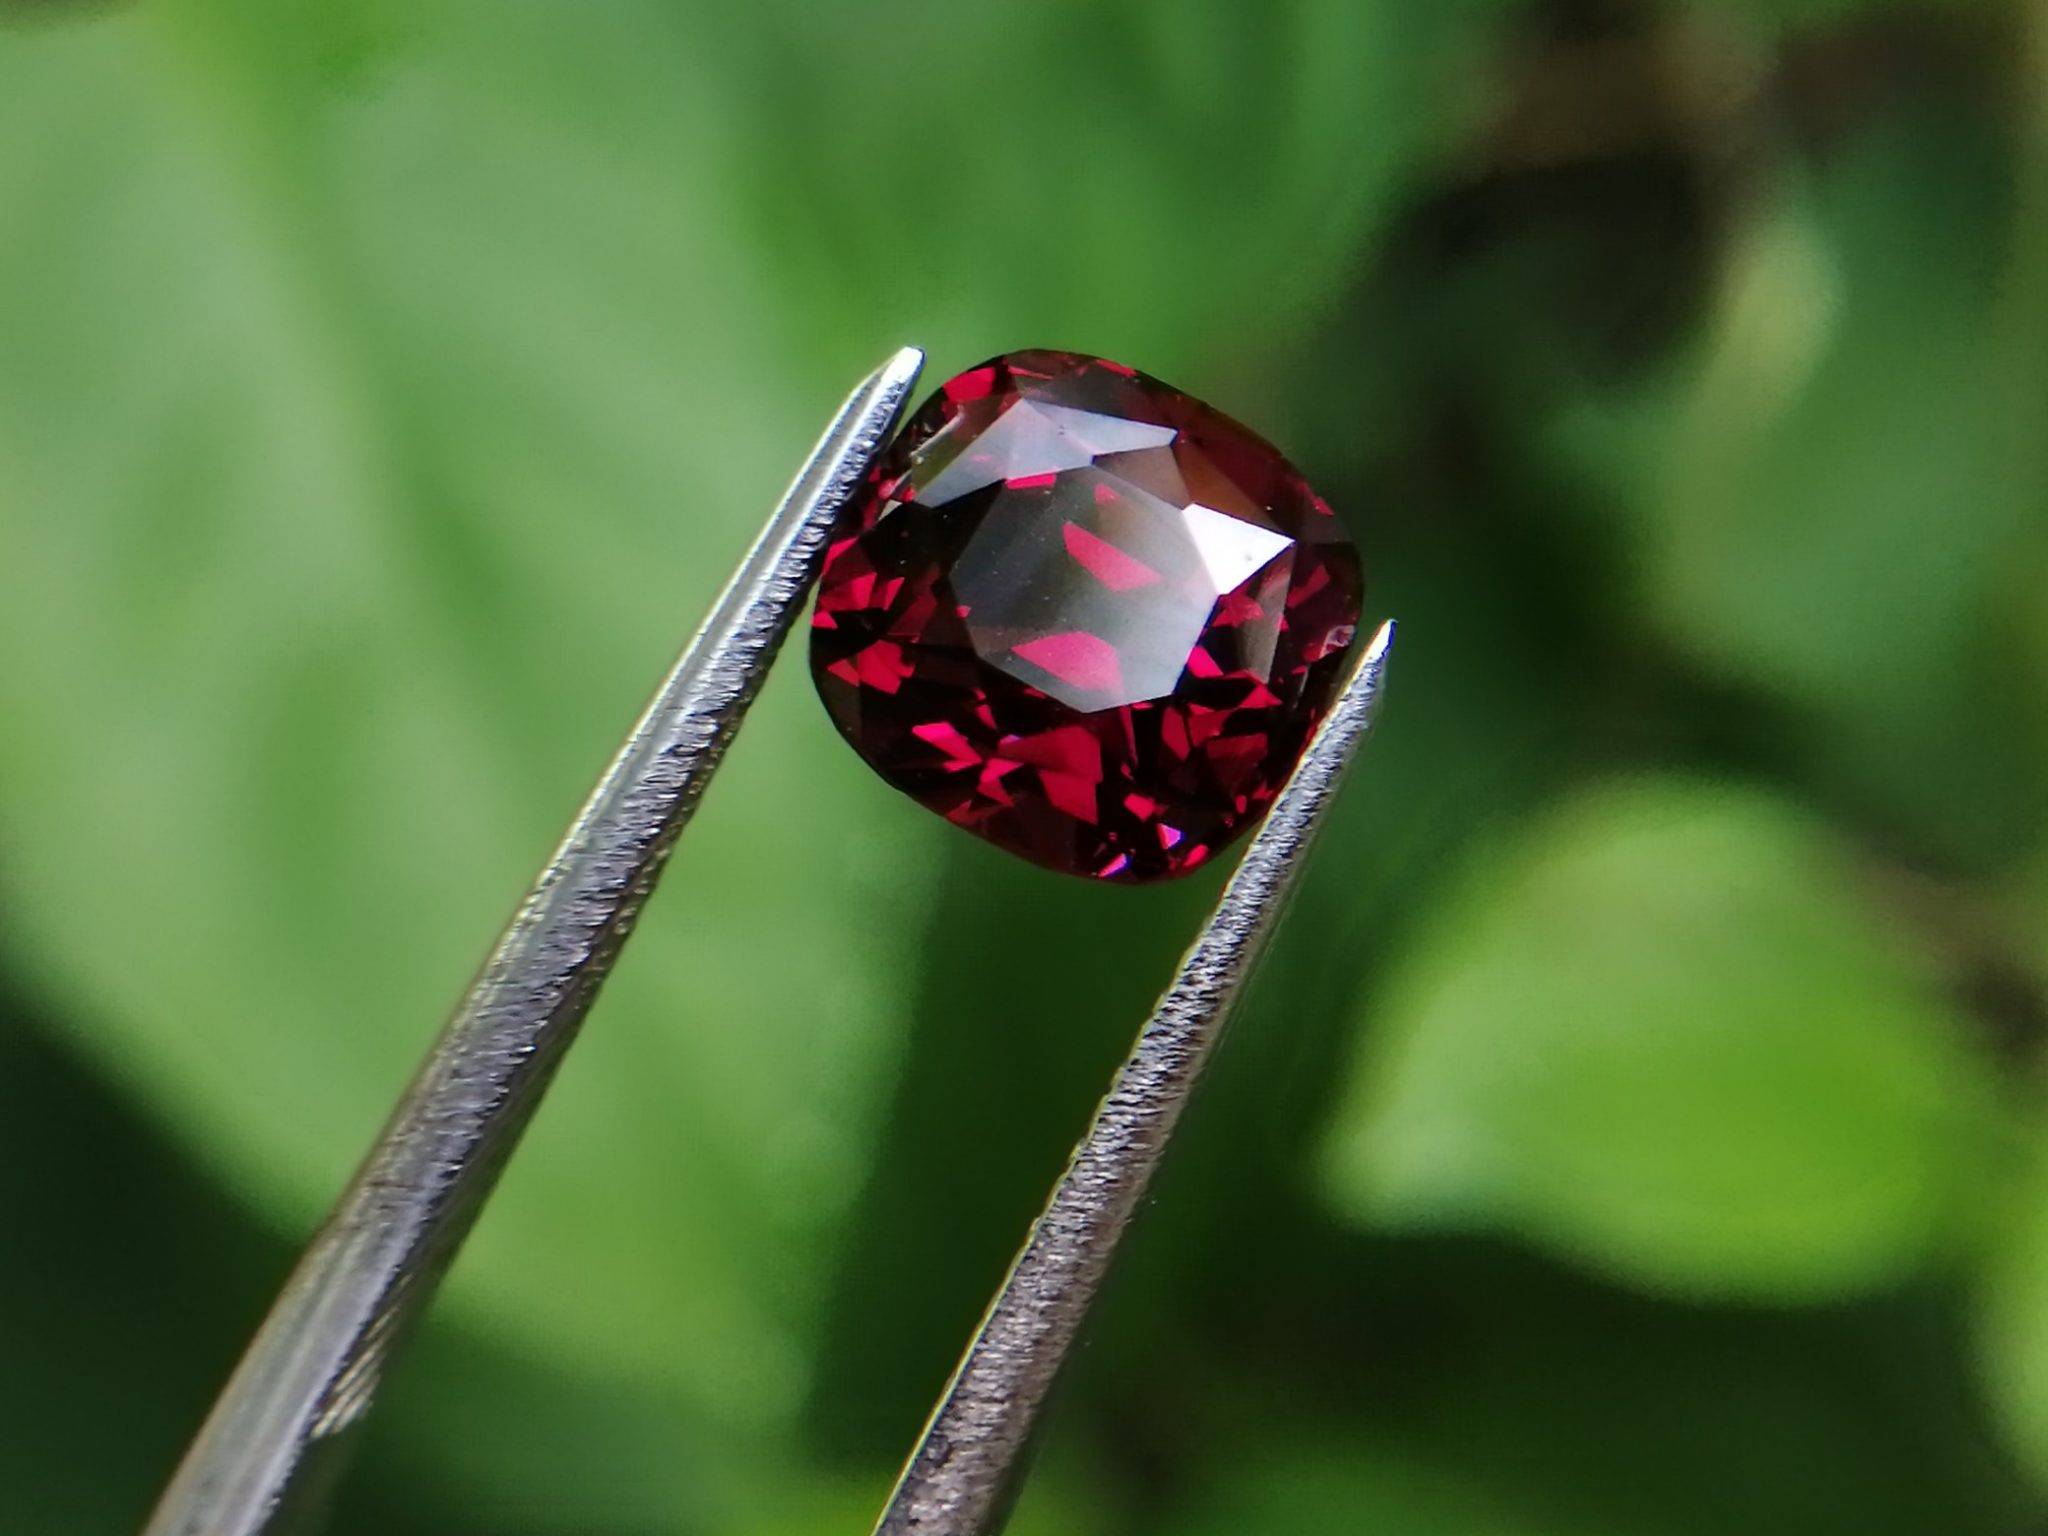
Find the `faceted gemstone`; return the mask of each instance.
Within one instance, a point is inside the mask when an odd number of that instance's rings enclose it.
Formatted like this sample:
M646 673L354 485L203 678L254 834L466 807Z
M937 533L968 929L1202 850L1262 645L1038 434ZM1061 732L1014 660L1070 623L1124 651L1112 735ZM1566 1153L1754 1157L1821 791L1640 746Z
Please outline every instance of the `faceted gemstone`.
M811 665L822 698L841 732L886 781L985 839L1050 868L1121 882L1171 877L1197 868L1259 818L1287 777L1331 699L1361 610L1362 580L1356 551L1336 518L1272 446L1215 410L1129 368L1087 356L1035 350L1008 355L955 377L921 408L881 456L834 529L813 619Z

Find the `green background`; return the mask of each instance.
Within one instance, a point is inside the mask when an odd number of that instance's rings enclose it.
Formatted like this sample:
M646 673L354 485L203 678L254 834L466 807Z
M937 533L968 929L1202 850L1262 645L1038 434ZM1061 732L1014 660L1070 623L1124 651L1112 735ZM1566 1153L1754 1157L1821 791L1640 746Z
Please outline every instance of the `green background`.
M50 1536L133 1529L304 1235L352 1166L515 896L842 393L899 342L924 344L936 379L998 350L1059 345L1119 357L1204 396L1280 441L1354 526L1370 570L1369 615L1404 621L1387 708L1273 960L1233 1032L1061 1407L1016 1529L1041 1535L2016 1536L2048 1513L2048 7L2030 3L1098 0L607 0L0 0L0 1530ZM864 1531L954 1352L1217 882L1100 891L1013 863L888 793L834 738L795 656L777 671L602 1007L374 1419L336 1528L381 1536L805 1536Z

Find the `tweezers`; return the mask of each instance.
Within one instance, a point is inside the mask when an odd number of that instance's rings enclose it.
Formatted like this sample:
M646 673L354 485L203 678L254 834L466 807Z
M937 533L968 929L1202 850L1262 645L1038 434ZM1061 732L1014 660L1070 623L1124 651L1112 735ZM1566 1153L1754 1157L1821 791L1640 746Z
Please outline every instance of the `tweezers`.
M143 1536L272 1536L316 1518L339 1457L392 1359L469 1231L578 1030L817 578L833 521L900 420L924 362L920 350L906 346L853 391L573 823L257 1331L152 1514ZM1375 712L1394 630L1388 623L1369 641L1336 702L1256 834L1077 1148L932 1415L875 1527L876 1536L992 1536L1019 1488L1038 1418L1231 1009L1275 927L1324 813Z

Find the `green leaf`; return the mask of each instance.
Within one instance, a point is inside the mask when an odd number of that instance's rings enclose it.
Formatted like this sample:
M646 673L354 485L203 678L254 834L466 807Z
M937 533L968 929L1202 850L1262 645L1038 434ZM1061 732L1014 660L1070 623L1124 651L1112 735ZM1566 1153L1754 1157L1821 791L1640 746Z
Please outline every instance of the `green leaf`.
M1963 1031L1915 965L1908 937L1864 907L1849 867L1822 831L1786 807L1756 794L1655 780L1589 794L1476 872L1368 1014L1369 1043L1328 1159L1332 1197L1354 1218L1394 1226L1500 1228L1647 1287L1699 1294L1806 1300L1887 1282L1920 1263L1943 1237L1975 1161L1988 1091Z
M2029 242L2017 231L2011 148L1981 99L1946 99L1932 86L1812 158L1785 154L1770 183L1737 209L1701 350L1657 390L1618 401L1582 401L1565 415L1559 440L1606 473L1642 620L1702 670L1796 704L1795 745L1806 771L1830 792L1942 861L1990 864L2041 833L2048 718L2038 697L2014 694L2013 612L2026 609L2012 571L2042 526L2041 351L2026 296L2040 289Z
M368 100L323 93L318 64L234 9L188 5L10 42L0 56L5 141L39 146L0 172L17 217L0 252L0 428L7 873L33 957L85 1026L84 1040L281 1226L302 1231L359 1155L501 917L846 382L821 376L775 402L706 387L704 357L774 354L770 302L742 252L686 202L706 174L689 109L647 114L608 159L615 123L525 122L463 77L511 68L517 33L454 63L462 32L421 39L417 71ZM660 905L456 1278L456 1303L593 1367L649 1378L743 1421L785 1411L800 1395L810 1267L848 1197L894 1041L890 1004L870 971L908 963L927 837L905 826L891 868L845 834L871 797L783 677L694 834L675 896Z
M1863 668L1885 652L1948 654L2015 526L2001 471L2027 444L1998 402L1996 278L2008 211L1998 160L1968 135L1900 129L1863 138L1739 238L1707 361L1669 461L1654 553L1659 608L1687 638L1741 668L1815 692L1873 687Z
M1105 25L1096 7L718 7L435 4L271 7L248 0L165 0L0 37L0 821L5 901L40 982L79 1020L79 1041L284 1232L303 1232L360 1154L505 912L843 390L905 336L930 343L940 364L1027 341L1089 345L1180 374L1263 318L1297 327L1342 280L1355 242L1443 127L1441 77L1461 31L1431 20L1432 48L1383 53L1406 8L1297 2L1254 17L1221 2ZM749 1426L788 1421L805 1394L827 1272L870 1155L914 980L942 828L871 782L785 665L771 685L603 1006L452 1280L451 1306L471 1325ZM1356 97L1346 57L1389 88Z
M1084 0L1030 6L950 6L905 0L888 7L824 8L809 0L766 0L730 38L741 77L780 82L732 101L733 122L784 174L750 178L748 203L763 249L787 255L804 277L783 294L810 335L864 358L878 326L925 339L940 361L969 361L1031 340L1122 357L1192 388L1200 370L1313 332L1396 201L1480 110L1468 82L1502 12L1501 0L1448 0L1420 9L1390 0L1282 0L1250 9L1221 0L1108 9ZM914 81L909 101L890 97Z

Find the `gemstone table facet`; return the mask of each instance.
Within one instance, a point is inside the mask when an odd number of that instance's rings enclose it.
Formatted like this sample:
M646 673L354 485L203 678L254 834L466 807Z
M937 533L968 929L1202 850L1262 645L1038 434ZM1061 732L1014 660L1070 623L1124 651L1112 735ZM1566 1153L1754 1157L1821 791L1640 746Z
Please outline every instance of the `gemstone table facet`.
M1357 553L1340 522L1271 444L1206 405L1121 365L1072 353L1015 352L950 379L882 454L834 529L813 618L811 661L818 690L839 730L882 778L948 819L1036 864L1118 882L1164 878L1193 871L1255 822L1288 776L1335 692L1364 591Z

